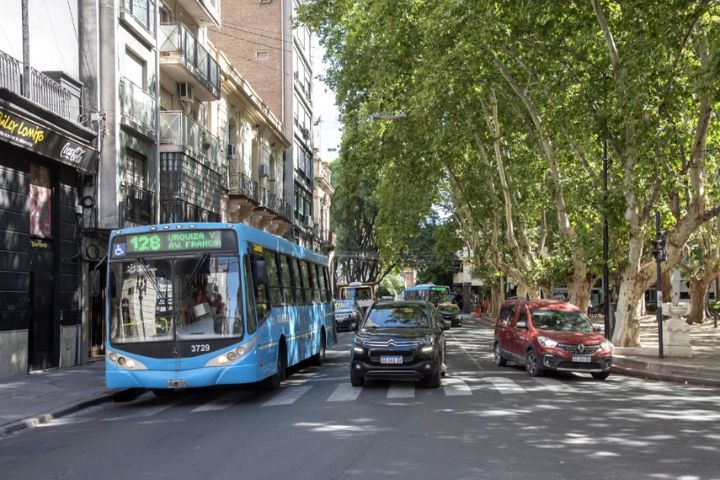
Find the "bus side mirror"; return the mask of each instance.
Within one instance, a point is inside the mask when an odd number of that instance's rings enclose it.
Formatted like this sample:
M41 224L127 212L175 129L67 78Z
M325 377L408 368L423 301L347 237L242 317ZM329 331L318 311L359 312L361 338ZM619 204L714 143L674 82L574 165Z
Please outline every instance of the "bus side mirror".
M92 270L89 275L90 285L89 284L90 289L89 293L90 297L99 297L101 290L101 285L100 281L101 277L101 272L98 270Z
M257 285L264 285L268 283L268 278L267 265L264 260L255 260L254 263L254 273L255 281Z

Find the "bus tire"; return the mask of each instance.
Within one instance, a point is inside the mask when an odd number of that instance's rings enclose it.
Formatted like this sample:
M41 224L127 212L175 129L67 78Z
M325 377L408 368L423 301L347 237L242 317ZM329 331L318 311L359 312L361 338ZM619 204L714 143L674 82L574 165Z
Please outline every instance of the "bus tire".
M326 353L326 341L325 337L326 337L324 330L321 332L320 347L318 353L314 355L310 358L310 365L315 366L321 366L324 361Z
M278 350L276 372L272 375L261 381L261 388L266 391L274 391L279 389L282 382L285 380L286 368L287 363L284 343L280 343Z

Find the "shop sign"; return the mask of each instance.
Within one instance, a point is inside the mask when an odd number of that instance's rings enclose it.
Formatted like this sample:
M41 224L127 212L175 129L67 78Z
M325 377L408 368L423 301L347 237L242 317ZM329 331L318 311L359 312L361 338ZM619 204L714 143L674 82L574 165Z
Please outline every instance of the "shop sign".
M5 109L0 108L0 139L58 161L75 168L88 172L92 172L95 150L77 143L65 136L44 126L27 120Z

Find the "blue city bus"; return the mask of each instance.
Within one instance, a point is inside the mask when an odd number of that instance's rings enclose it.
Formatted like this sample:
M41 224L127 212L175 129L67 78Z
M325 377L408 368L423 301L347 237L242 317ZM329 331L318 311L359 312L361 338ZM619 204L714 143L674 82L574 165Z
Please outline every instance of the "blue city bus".
M273 235L242 224L204 223L181 223L130 228L112 232L109 243L106 308L106 383L109 388L149 388L158 395L170 394L174 389L259 382L261 387L270 390L279 388L288 367L307 360L316 365L323 363L326 347L337 343L327 257Z
M431 302L436 306L442 303L446 303L450 301L450 288L447 286L436 285L429 283L406 288L403 292L403 298L406 300L422 300Z

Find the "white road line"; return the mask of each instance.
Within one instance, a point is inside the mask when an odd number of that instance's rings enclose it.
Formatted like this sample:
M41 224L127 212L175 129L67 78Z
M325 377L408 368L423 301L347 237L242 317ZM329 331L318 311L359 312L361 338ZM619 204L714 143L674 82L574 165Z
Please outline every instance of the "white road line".
M327 402L353 401L357 399L363 388L354 387L350 384L345 383L338 386L328 399Z
M239 401L256 392L244 390L245 391L232 391L225 394L206 404L191 410L191 413L210 411L224 410Z
M183 396L176 399L163 401L160 405L148 407L141 407L137 412L122 416L105 419L104 421L108 421L125 420L135 418L142 418L149 417L175 406L181 402L186 401L190 398L195 398L191 397Z
M561 393L577 393L578 391L574 388L566 384L555 379L547 378L535 378L534 380L540 383L551 391Z
M493 386L503 394L509 394L526 393L526 390L516 383L508 378L498 377L488 377L484 379L493 384Z
M387 399L396 398L411 398L415 396L415 386L414 382L391 382L387 395Z
M455 337L451 337L453 341L459 345L467 356L472 360L479 370L484 370L473 356L468 352L463 344Z
M472 392L470 388L463 380L456 378L443 378L442 383L444 392L446 396L455 396L472 395Z
M312 388L312 386L299 386L295 387L287 387L280 393L263 404L262 407L284 405L288 405L293 403Z

